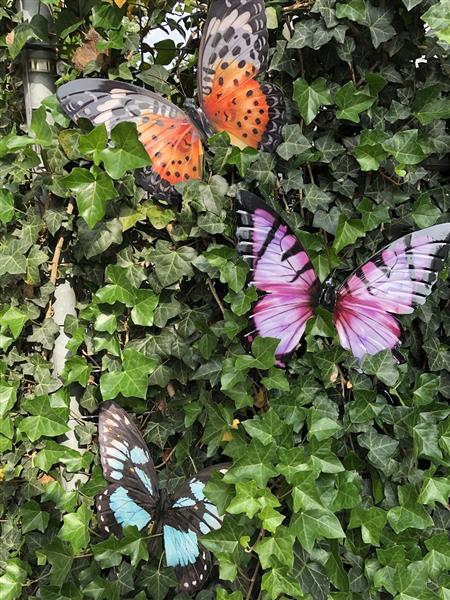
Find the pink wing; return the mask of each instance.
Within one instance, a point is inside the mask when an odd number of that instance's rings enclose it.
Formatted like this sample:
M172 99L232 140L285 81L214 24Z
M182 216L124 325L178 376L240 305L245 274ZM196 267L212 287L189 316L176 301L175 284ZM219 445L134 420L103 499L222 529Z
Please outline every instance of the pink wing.
M417 305L423 305L430 293L440 271L443 267L450 248L450 223L438 225L418 231L398 239L386 247L354 272L339 288L334 313L334 321L343 347L351 350L358 359L365 354L374 354L384 349L393 349L400 344L401 329L399 323L390 313L399 314L411 314Z
M266 337L280 338L276 354L279 359L287 355L297 347L303 334L308 319L313 316L314 310L320 291L319 283L309 258L297 239L285 223L256 196L246 191L242 191L237 194L239 226L237 230L238 250L252 267L251 283L266 294L256 303L252 316L257 334Z

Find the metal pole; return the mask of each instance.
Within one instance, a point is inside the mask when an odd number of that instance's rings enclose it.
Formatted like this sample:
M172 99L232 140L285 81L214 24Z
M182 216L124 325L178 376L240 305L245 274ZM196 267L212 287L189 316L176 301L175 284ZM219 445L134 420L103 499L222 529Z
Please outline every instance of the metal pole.
M27 121L30 126L33 109L39 108L45 98L54 93L55 87L54 82L56 74L56 55L55 48L48 44L32 42L27 44L24 50L24 87ZM55 342L51 359L54 368L53 375L58 377L64 369L68 352L66 346L68 339L64 331L64 322L66 315L76 315L76 296L70 280L66 279L57 284L55 289L53 307L53 318L61 331ZM53 21L49 8L38 0L18 0L18 8L23 14L24 21L29 21L36 15L40 14L46 18L50 28ZM71 417L68 423L70 430L62 444L81 452L74 430L77 423L76 417L81 417L77 395L70 395L70 409ZM78 473L68 483L63 477L62 482L67 491L75 489L77 482L87 482L87 476Z

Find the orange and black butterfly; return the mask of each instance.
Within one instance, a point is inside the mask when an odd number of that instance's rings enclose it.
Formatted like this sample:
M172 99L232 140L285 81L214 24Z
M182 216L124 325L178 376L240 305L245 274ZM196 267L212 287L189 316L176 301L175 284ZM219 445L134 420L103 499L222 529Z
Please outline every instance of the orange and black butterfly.
M215 132L224 131L228 133L233 144L241 148L248 147L273 152L281 140L281 132L285 118L284 100L280 89L270 83L260 83L255 78L267 68L268 38L264 0L213 0L203 31L200 48L197 79L199 108L193 100L187 99L182 110L160 95L127 83L102 79L86 79L76 80L60 87L57 96L64 110L72 119L87 118L95 125L104 123L109 130L122 121L136 122L140 140L149 154L152 165L138 173L136 181L156 199L175 200L178 196L173 185L202 177L203 161L203 142Z

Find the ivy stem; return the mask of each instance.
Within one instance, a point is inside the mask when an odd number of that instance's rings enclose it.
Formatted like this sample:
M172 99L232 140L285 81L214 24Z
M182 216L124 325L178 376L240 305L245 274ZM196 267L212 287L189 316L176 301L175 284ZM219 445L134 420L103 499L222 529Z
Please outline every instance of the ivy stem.
M225 309L221 301L220 297L219 297L212 281L209 277L207 281L210 290L217 304L223 315L225 314Z
M64 244L65 238L64 234L61 234L57 242L51 264L50 281L54 287L56 285L58 277L58 269L61 258L62 250ZM68 215L72 215L74 210L74 200L70 198L66 211ZM48 308L46 314L46 318L52 317L53 305L52 300L50 300Z

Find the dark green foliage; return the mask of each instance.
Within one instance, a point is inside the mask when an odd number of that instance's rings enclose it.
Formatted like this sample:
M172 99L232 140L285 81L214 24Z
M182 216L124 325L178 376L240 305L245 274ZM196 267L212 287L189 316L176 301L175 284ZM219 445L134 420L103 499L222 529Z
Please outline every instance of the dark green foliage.
M153 46L143 41L149 31L164 21L167 33L180 27L171 12L175 1L114 4L97 0L81 2L45 0L55 12L55 33L49 36L42 16L22 25L13 2L3 2L0 11L4 50L0 58L0 179L0 439L1 519L0 580L3 600L24 598L117 600L173 597L176 580L158 556L149 556L149 535L128 529L120 541L99 538L93 500L105 485L99 465L96 431L97 408L102 400L113 398L137 415L164 484L172 487L196 468L228 459L234 464L223 480L215 477L208 486L208 495L226 515L223 528L204 539L219 566L198 598L224 600L289 597L311 600L448 600L450 596L449 494L450 490L450 336L448 270L443 271L432 298L412 316L405 317L404 364L397 364L389 351L364 360L361 368L338 344L329 316L324 310L309 324L302 347L284 371L274 367L275 341L256 339L250 348L245 341L255 290L246 288L247 267L234 249L234 194L243 185L272 201L299 233L322 280L334 269L341 280L388 239L450 219L449 154L449 2L432 0L317 2L267 1L271 40L270 77L284 89L290 120L275 156L230 147L226 134L216 134L209 145L206 181L187 184L181 211L151 202L135 184L131 171L148 163L132 125L117 126L108 145L105 129L72 129L52 97L35 113L29 132L24 126L20 62L16 59L27 40L56 40L62 74L59 82L88 75L137 80L181 103L180 88L192 96L198 39L195 32L187 48L179 50L169 38ZM78 300L76 316L68 315L64 323L71 355L60 380L52 375L51 353L59 330L49 310L55 291L48 272L58 244L63 246L57 273L73 281ZM83 453L60 444L68 429L70 393L79 395L82 412L74 431ZM85 60L84 72L71 65L91 26L98 32L99 60ZM195 27L206 5L186 0L186 28ZM73 490L65 484L82 473Z

